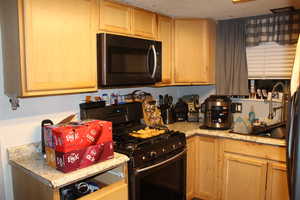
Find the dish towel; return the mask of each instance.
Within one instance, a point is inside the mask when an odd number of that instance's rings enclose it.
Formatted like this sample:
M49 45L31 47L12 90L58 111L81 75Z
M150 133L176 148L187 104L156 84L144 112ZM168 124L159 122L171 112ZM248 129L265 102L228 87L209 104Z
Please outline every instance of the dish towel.
M300 75L300 34L299 37L297 45L295 59L293 68L292 73L291 81L290 86L291 96L295 95L294 94L297 90L299 86L300 82L299 83Z

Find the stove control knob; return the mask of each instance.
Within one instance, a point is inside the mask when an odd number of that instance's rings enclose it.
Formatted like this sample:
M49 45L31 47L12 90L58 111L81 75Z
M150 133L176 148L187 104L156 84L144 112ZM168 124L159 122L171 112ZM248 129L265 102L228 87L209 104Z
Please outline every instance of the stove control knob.
M144 156L142 156L142 160L146 160L146 157Z
M176 147L175 143L174 145L173 143L172 148L175 149Z
M154 157L158 154L154 151L151 151L150 154L151 157Z

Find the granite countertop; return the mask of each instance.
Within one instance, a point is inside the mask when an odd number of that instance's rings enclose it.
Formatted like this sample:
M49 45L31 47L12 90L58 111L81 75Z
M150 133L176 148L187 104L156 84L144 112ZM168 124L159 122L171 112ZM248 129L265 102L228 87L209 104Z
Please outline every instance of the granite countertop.
M212 130L199 128L200 124L197 122L175 122L177 123L167 125L169 126L167 127L172 130L184 132L186 135L186 137L190 137L196 135L200 135L218 137L232 139L245 141L258 143L271 145L280 146L286 146L286 141L283 139L279 139L264 137L250 135L246 134L242 134L230 133L229 130Z
M98 163L82 169L77 170L72 172L66 173L61 172L47 165L46 160L41 156L43 155L39 152L39 143L33 143L31 144L9 148L8 151L8 155L10 164L23 170L27 173L33 176L42 182L52 188L59 188L64 186L100 173L109 170L127 162L129 159L127 156L119 153L114 152L114 158L103 162Z

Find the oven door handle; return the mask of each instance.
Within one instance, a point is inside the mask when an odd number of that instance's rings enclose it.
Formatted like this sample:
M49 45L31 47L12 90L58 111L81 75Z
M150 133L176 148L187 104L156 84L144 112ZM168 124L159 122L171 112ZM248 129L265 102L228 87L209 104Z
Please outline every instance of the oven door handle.
M168 162L175 160L179 157L186 153L186 149L176 155L168 159L154 165L147 167L135 170L136 175L137 174L142 172L145 171L152 169L165 164Z

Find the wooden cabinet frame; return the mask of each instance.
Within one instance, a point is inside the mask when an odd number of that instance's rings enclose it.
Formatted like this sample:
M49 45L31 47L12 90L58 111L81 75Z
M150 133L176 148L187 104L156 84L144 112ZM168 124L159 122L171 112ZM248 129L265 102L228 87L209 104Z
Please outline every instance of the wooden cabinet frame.
M38 177L34 177L34 175L30 174L24 169L19 169L21 168L16 166L12 165L12 173L14 196L15 200L60 200L60 188L53 188L40 181ZM123 175L124 173L124 178L110 184L110 183L109 176L103 178L104 182L108 182L109 185L100 188L99 190L84 196L78 199L79 200L128 200L128 182L127 163L122 164L118 167L122 167ZM90 177L83 177L84 180ZM105 173L102 172L98 174ZM117 168L118 166L114 167Z
M194 136L187 139L187 152L188 156L187 177L187 199L189 200L195 197L203 199L217 200L218 192L218 186L219 171L217 167L219 165L219 161L218 157L219 153L219 141L216 137Z
M188 157L188 162L194 164L194 167L188 164L187 169L188 178L187 181L187 199L189 200L193 197L208 200L236 200L234 199L225 199L226 195L235 195L233 194L228 194L230 185L227 185L234 183L236 188L235 192L239 192L238 182L231 182L234 181L243 181L243 176L229 177L226 174L231 166L228 165L232 163L235 167L240 165L239 170L245 170L245 174L249 175L249 172L254 170L257 178L253 180L257 181L256 195L260 195L258 200L287 200L288 194L286 176L286 167L285 148L283 147L255 143L230 139L225 139L199 135L195 135L187 139ZM200 185L208 182L200 178L201 168L197 167L201 164L200 160L201 154L206 155L207 159L213 158L216 161L210 163L211 162L205 162L202 164L209 166L214 166L215 170L214 175L210 175L214 182L209 184L215 187L215 192L202 191ZM215 151L209 150L209 146L206 147L205 144L211 144L211 147L215 146ZM250 175L246 181L252 180Z
M114 2L106 0L100 0L100 5L99 10L100 16L100 21L99 25L101 30L110 32L115 33L127 34L130 35L132 31L132 8L126 5L121 4ZM116 13L111 12L109 11L114 10L116 11L119 10L119 15L116 16L112 15ZM119 21L125 20L125 22L123 23ZM106 10L110 8L112 10Z
M45 2L37 0L4 0L1 6L5 7L3 16L4 18L3 32L4 66L5 91L8 96L17 97L22 97L63 94L71 93L90 92L97 91L96 39L95 35L97 31L97 0L78 0L74 2L56 0Z

